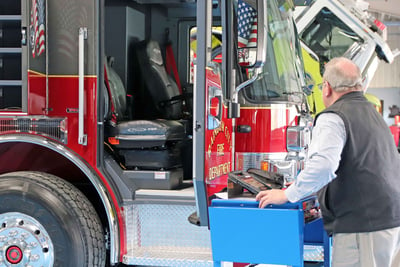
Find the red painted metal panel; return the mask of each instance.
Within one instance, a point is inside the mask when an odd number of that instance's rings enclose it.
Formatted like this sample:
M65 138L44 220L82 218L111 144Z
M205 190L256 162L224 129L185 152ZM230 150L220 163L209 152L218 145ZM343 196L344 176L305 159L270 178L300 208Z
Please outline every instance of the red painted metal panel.
M256 153L262 153L287 152L286 147L286 132L287 126L295 124L295 113L283 105L271 105L263 108L257 107L247 107L241 108L241 116L238 120L237 126L246 125L251 127L251 131L248 133L236 133L235 148L235 152Z
M28 71L28 113L31 115L41 115L45 114L46 102L46 75L32 71Z
M97 112L96 96L97 90L97 76L88 76L84 78L85 94L85 111L84 116L85 124L84 131L87 135L87 145L85 146L78 144L78 76L48 76L48 81L46 81L46 75L32 71L28 71L28 110L27 114L14 114L24 116L39 115L47 115L48 117L67 118L68 141L67 146L78 154L92 166L96 166L96 160L97 118L96 120ZM48 113L46 114L46 82L48 82ZM10 115L7 113L1 113L5 115Z
M49 108L48 117L68 117L68 142L67 146L77 153L88 162L92 166L96 166L96 138L97 122L96 118L97 112L96 98L97 82L97 77L92 76L84 78L85 94L85 106L84 121L85 119L84 131L87 135L87 144L86 146L78 144L78 105L79 101L78 96L78 76L51 76L48 78L49 88Z

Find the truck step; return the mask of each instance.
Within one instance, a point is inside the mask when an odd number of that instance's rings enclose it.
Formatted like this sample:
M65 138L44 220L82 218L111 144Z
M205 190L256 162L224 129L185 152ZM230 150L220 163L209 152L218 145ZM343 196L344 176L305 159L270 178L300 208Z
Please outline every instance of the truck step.
M188 217L196 210L195 204L186 202L171 204L167 204L157 201L149 202L134 202L134 204L124 207L126 217L127 233L127 240L129 240L127 252L123 259L124 264L146 266L205 266L213 266L211 248L210 233L207 227L200 227L192 224L188 221Z

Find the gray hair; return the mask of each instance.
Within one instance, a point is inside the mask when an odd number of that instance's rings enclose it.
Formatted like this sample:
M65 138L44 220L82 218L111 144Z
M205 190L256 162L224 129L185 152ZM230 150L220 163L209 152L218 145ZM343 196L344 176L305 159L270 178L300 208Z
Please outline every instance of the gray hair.
M353 62L351 60L344 57L337 57L329 61L325 66L325 71L323 76L324 80L328 82L333 90L337 92L354 91L360 91L362 88L362 82L361 73L359 67Z

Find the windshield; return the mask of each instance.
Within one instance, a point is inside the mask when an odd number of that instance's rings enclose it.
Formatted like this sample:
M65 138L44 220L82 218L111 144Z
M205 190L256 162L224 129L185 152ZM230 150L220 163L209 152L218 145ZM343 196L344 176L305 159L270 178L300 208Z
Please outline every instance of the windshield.
M312 23L307 27L301 35L301 38L307 46L317 54L321 62L326 62L334 57L343 56L350 47L358 46L363 43L363 39L358 36L354 31L345 24L327 8L323 8Z
M289 101L292 97L291 96L301 93L300 74L296 65L298 58L296 47L296 31L293 22L291 10L286 10L284 5L278 6L277 1L267 1L268 32L267 41L267 59L256 81L244 89L244 94L247 100L251 102ZM287 1L279 1L284 3Z

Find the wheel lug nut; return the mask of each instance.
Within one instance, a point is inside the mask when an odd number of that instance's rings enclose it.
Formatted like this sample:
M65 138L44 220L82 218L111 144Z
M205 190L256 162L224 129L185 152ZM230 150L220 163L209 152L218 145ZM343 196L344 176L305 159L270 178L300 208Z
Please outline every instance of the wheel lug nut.
M29 243L29 246L32 248L34 248L38 246L38 243L34 242L30 242L32 243Z
M26 239L30 236L29 235L28 233L23 233L19 236L21 236L21 239Z
M16 230L12 230L14 231L10 231L9 234L10 237L15 237L18 233L18 231Z
M40 257L40 256L35 254L33 255L32 255L29 257L30 261L38 261Z

